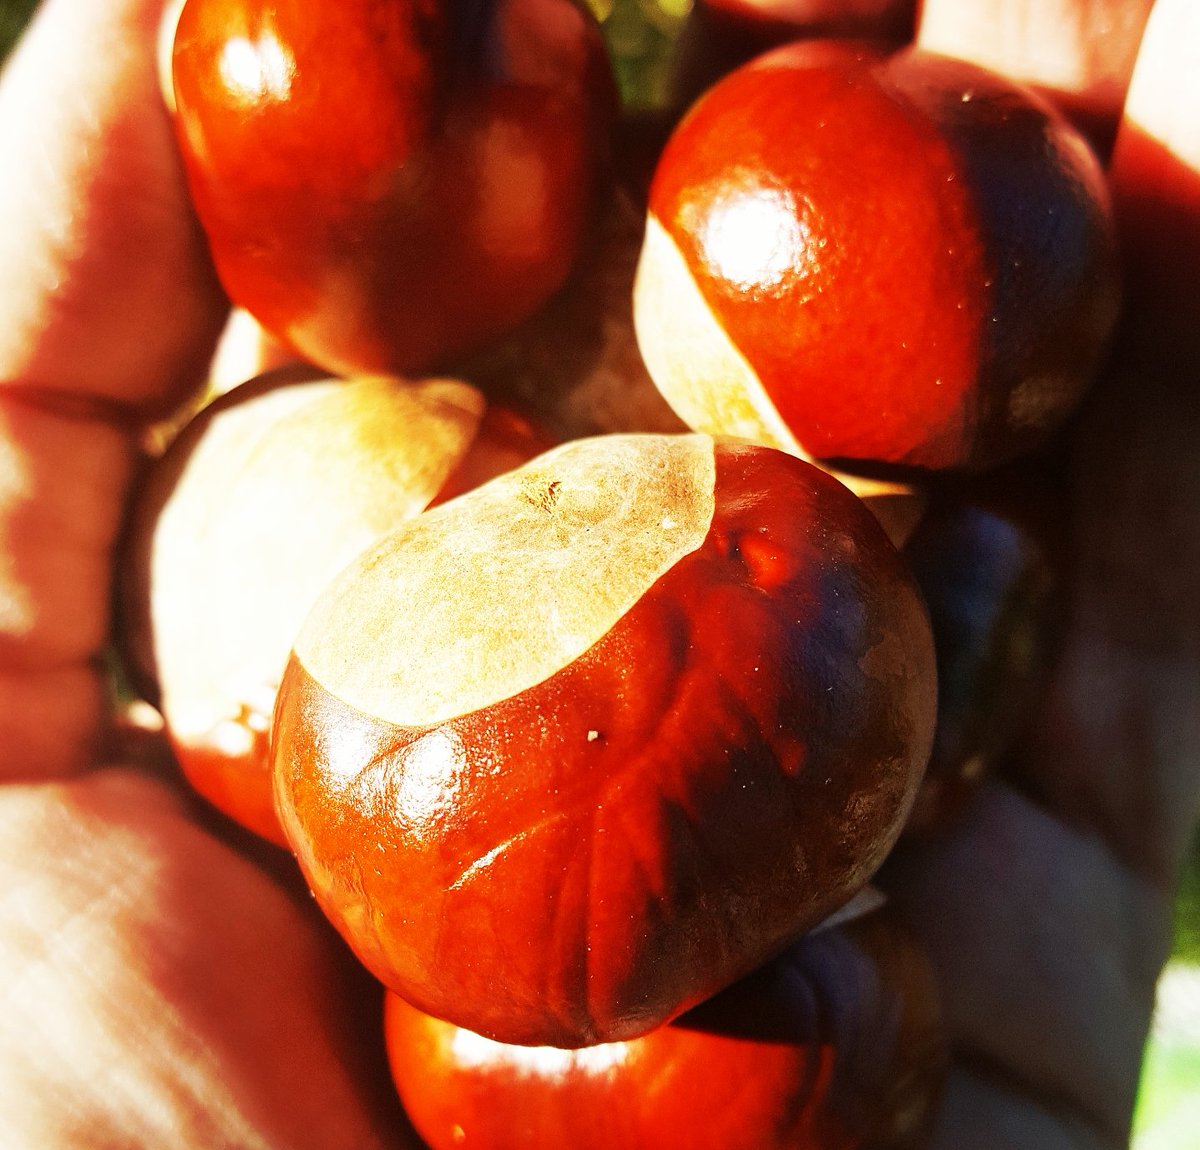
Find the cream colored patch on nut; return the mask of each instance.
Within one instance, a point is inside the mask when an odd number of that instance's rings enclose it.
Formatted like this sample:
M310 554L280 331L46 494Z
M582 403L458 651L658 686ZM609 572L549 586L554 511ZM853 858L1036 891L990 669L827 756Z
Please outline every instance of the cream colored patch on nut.
M773 447L821 467L860 497L897 493L907 490L902 484L860 477L825 466L812 458L783 420L753 367L724 331L723 325L707 303L676 243L655 216L649 213L634 285L634 322L637 341L648 372L672 409L693 430L711 435L733 437Z
M711 525L715 503L714 442L707 436L614 435L575 441L409 522L365 553L328 588L306 623L295 649L300 662L321 685L354 708L405 727L432 724L500 702L545 681L600 640L662 574L703 543Z
M634 285L634 317L637 340L650 375L673 409L690 428L707 434L732 436L778 448L803 458L808 458L777 412L752 366L729 338L700 291L677 245L652 212L649 216Z
M207 422L158 521L153 542L151 612L164 716L175 735L187 744L205 738L223 722L239 720L271 704L291 648L307 612L330 579L374 540L423 510L436 495L476 435L485 403L474 387L450 379L410 383L374 377L345 383L325 380L283 386L249 400L206 412Z
M172 60L177 27L184 7L184 0L166 0L156 39L156 67L159 89L165 106L172 117L177 112L174 88Z

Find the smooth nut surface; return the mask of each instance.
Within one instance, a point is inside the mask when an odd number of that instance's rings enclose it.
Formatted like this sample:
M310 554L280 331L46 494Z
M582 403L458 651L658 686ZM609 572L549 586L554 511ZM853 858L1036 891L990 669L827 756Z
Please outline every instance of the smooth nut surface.
M336 3L187 0L177 28L172 60L177 132L193 199L226 291L272 334L309 360L335 373L424 371L487 342L534 311L563 283L589 228L606 163L616 92L600 31L586 9L570 0L504 0L484 5L429 4L419 0L340 0Z
M927 834L944 831L962 818L987 778L1002 763L1029 728L1056 661L1061 635L1064 598L1063 574L1042 541L1021 518L974 503L950 501L932 509L903 547L929 609L938 663L939 704L933 751L905 832Z
M1110 204L1100 165L1073 127L1032 94L975 66L911 49L889 56L858 45L814 42L771 51L719 81L688 113L666 146L651 189L646 243L639 267L635 311L638 336L651 376L691 428L747 436L821 460L930 469L988 467L1037 445L1072 410L1096 371L1115 321L1118 293Z
M372 971L423 1009L505 1042L577 1046L644 1033L738 978L844 902L865 883L897 835L928 754L934 718L934 658L925 609L903 562L863 503L817 469L775 450L690 436L617 436L574 442L399 529L348 568L310 614L281 686L274 731L276 794L283 825L319 902Z

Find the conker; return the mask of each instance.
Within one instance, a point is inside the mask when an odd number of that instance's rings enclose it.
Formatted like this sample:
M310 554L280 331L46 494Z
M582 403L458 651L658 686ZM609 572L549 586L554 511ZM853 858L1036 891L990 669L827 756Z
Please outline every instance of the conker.
M605 46L594 19L572 0L495 0L477 5L408 0L187 0L176 30L172 67L178 136L195 208L207 233L217 271L230 296L303 357L339 374L420 371L481 345L534 311L564 281L586 233L604 177L617 96Z
M899 832L929 753L935 705L934 657L926 610L906 565L862 501L820 470L777 450L701 436L612 435L570 443L408 523L367 550L323 594L301 631L280 688L272 740L280 821L322 908L380 980L425 1011L500 1041L573 1047L643 1035L749 972L849 899L878 867Z
M122 597L126 640L136 678L162 711L168 737L185 774L200 793L234 819L267 838L284 842L274 811L267 744L275 695L291 646L311 604L332 577L374 539L438 500L528 460L549 444L510 410L487 406L479 391L455 379L410 382L380 377L343 382L282 370L231 391L204 409L150 468L137 498L128 533Z
M925 515L903 548L929 609L938 663L938 715L932 754L905 832L928 835L955 824L983 784L1032 723L1056 657L1063 605L1061 572L1033 530L1016 515L973 502L950 499L939 502Z
M1098 368L1116 317L1118 288L1111 210L1101 167L1080 134L1041 98L975 65L910 48L890 56L865 46L817 40L771 51L723 78L692 107L664 149L651 189L646 240L637 279L635 314L638 336L650 373L676 411L693 429L742 436L842 466L978 470L1014 457L1041 443L1075 406Z

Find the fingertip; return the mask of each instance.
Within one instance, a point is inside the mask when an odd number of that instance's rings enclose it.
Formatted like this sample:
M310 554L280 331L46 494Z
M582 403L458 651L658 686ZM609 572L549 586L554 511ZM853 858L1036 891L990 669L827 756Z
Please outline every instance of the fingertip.
M0 381L128 408L140 416L166 411L202 379L227 305L216 279L201 230L192 210L171 126L160 95L155 60L163 0L121 0L103 6L81 0L46 0L6 67L0 87L0 149L9 177L0 183L0 306Z
M1158 348L1171 356L1177 368L1183 363L1181 352L1191 348L1193 368L1195 353L1200 350L1195 321L1200 312L1200 108L1200 7L1191 0L1159 0L1147 28L1131 81L1110 172L1123 230L1131 285L1132 325L1151 337L1140 342L1143 353Z
M1114 180L1130 181L1130 149L1140 137L1154 140L1160 148L1170 153L1182 168L1200 173L1200 7L1191 0L1158 0L1144 35L1128 89L1118 150L1114 157Z
M1120 111L1142 30L1154 0L1097 0L1083 5L1076 0L924 0L919 17L918 42L922 48L972 61L1040 90L1077 121L1103 147L1107 147Z

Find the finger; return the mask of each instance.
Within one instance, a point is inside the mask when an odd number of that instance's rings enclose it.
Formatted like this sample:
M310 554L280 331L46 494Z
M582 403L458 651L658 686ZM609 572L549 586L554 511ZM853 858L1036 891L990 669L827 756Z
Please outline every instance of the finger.
M918 26L918 44L928 50L968 59L1040 89L1093 130L1106 142L1118 118L1144 24L1154 0L924 0Z
M8 787L0 795L0 969L4 989L0 1023L0 1144L13 1147L166 1146L372 1150L410 1146L387 1079L382 1047L381 997L305 899L293 899L249 862L195 827L166 789L132 772L107 769L68 783Z
M1145 35L1110 173L1129 267L1125 321L1113 367L1090 398L1077 431L1071 469L1078 574L1068 644L1026 779L1056 809L1099 829L1122 858L1167 888L1172 885L1200 810L1200 468L1195 445L1200 439L1200 291L1196 283L1200 252L1200 11L1191 0L1160 0Z
M103 4L82 0L47 0L0 79L0 148L7 176L0 184L0 509L0 733L5 737L0 779L62 774L86 764L104 717L106 692L96 664L108 631L112 553L134 464L137 424L172 405L199 384L226 308L189 205L166 114L157 93L154 46L161 3L140 0Z
M988 787L959 832L936 843L896 852L884 878L890 895L921 938L936 968L958 1067L977 1087L968 1093L977 1103L987 1094L991 1111L1009 1113L1012 1121L1088 1131L1088 1139L1070 1145L1123 1145L1132 1109L1155 980L1169 945L1170 900L1164 891L1122 866L1096 834L1066 829L1052 814L1000 783ZM944 1147L977 1145L965 1134L978 1119L959 1094L960 1109L943 1116ZM1031 1137L1009 1145L1054 1145Z
M166 409L200 377L225 308L198 225L191 211L167 113L158 94L155 51L162 0L124 0L106 5L84 0L47 0L8 64L0 84L0 154L4 154L7 177L0 186L0 315L0 380L7 387L70 398L82 410L128 409L134 416Z
M1039 1150L1117 1150L1127 1144L1127 1137L1106 1133L1084 1119L1063 1112L1061 1107L1013 1094L1011 1086L999 1085L985 1073L978 1073L961 1067L951 1070L931 1143L931 1150L1013 1150L1017 1148L1035 1148Z
M92 662L106 640L111 554L119 528L120 507L110 490L129 479L132 453L122 432L94 421L50 413L37 405L9 396L0 405L0 747L0 780L61 774L82 763L92 749L104 715L105 697L101 675Z
M1200 123L1200 6L1185 0L1159 0L1145 35L1144 47L1131 83L1112 164L1110 177L1123 229L1130 290L1128 335L1138 338L1137 352L1177 376L1195 370L1200 363L1198 320L1200 308Z
M1128 340L1082 414L1069 464L1077 562L1066 647L1043 721L1023 761L1023 779L1042 806L997 785L989 790L959 834L931 848L899 853L889 876L893 893L929 947L944 989L961 1065L942 1123L941 1146L992 1145L977 1130L1027 1130L1013 1145L1124 1145L1157 972L1168 951L1172 883L1195 816L1200 752L1200 481L1194 446L1200 425L1191 393L1200 373L1185 336L1187 305L1180 303L1174 328L1159 326L1156 339ZM1119 208L1145 202L1147 226L1167 228L1164 248L1183 243L1198 218L1177 191L1195 179L1200 84L1186 45L1196 37L1188 0L1157 5L1140 54L1112 167ZM1131 258L1150 261L1130 285L1129 315L1163 315L1150 293L1178 298L1152 275L1158 256L1139 257L1136 238L1125 232ZM1190 111L1145 94L1148 73ZM1131 156L1161 156L1168 149L1173 162L1131 164ZM1160 224L1154 214L1165 201L1182 205ZM1174 351L1147 357L1149 347Z

